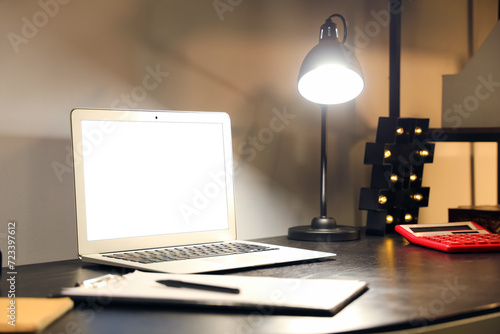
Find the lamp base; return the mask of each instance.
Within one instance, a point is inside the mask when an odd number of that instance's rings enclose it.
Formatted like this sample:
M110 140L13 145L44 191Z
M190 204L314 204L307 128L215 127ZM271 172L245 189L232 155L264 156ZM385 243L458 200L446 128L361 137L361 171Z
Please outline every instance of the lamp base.
M288 238L293 240L312 241L324 242L337 241L350 241L360 239L360 232L359 228L348 226L341 226L337 225L334 218L328 217L315 217L312 221L311 225L306 225L291 227L288 231Z

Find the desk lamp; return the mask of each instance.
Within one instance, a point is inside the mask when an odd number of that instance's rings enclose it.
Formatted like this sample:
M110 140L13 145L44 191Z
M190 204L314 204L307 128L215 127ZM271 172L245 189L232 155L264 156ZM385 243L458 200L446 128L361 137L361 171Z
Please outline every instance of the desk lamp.
M327 167L326 144L326 121L328 105L344 103L353 99L359 95L365 86L360 65L352 50L348 49L345 45L347 34L345 18L339 14L332 14L320 28L319 43L307 54L301 66L298 78L298 91L305 98L320 105L322 114L321 123L321 167L320 190L320 216L313 218L310 225L297 226L289 228L288 239L312 241L339 241L359 239L360 235L359 229L354 227L337 225L335 218L327 216L326 193L326 175ZM337 26L331 19L335 17L341 18L343 25L343 40L339 42Z

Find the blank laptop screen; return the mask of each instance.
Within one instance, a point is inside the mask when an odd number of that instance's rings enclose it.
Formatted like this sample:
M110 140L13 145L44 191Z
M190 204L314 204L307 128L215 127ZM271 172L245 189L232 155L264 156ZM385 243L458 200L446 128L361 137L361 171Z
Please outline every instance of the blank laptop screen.
M85 193L85 206L88 241L218 230L228 229L228 213L226 193L226 167L224 161L224 149L222 124L212 123L188 123L82 120L81 125L82 130L83 170ZM99 130L103 126L102 122L106 122L106 134Z

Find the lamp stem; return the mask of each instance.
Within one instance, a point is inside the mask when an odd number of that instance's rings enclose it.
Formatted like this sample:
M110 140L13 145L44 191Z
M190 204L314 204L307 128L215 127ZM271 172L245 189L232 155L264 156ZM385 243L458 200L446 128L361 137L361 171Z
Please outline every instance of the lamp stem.
M320 206L321 216L313 218L310 225L302 225L289 228L288 233L288 238L296 240L317 241L337 241L354 240L359 239L360 233L358 228L349 226L339 226L333 217L327 217L326 185L327 161L326 147L327 145L327 105L321 105L321 167Z
M321 118L322 116L321 123L321 169L320 206L321 217L327 217L326 183L327 165L326 144L327 134L326 130L327 118L327 105L321 105Z

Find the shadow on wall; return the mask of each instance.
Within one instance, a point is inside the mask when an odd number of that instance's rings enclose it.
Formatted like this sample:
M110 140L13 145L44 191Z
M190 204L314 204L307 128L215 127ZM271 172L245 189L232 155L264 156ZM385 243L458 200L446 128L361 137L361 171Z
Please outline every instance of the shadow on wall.
M0 198L1 207L0 214L0 243L3 254L7 254L6 234L8 221L16 221L16 265L41 262L52 260L60 260L76 258L76 236L73 189L73 178L70 167L66 162L69 157L70 140L64 139L53 139L6 137L0 137L0 171L1 175ZM66 173L58 174L54 168L54 163L67 166Z
M250 98L251 102L241 107L240 113L247 113L250 124L233 128L235 163L235 176L237 207L237 216L244 234L254 237L265 236L251 230L253 220L268 221L269 230L266 235L284 235L290 226L309 224L312 218L319 214L320 144L320 107L313 104L301 109L285 104L272 94L272 88L260 90ZM357 116L353 103L330 107L328 123L328 201L329 213L345 225L361 226L364 222L361 213L358 209L359 189L369 183L369 167L364 166L363 162L366 139L367 125ZM256 183L260 183L258 192Z

